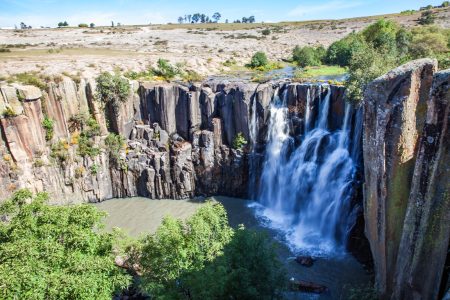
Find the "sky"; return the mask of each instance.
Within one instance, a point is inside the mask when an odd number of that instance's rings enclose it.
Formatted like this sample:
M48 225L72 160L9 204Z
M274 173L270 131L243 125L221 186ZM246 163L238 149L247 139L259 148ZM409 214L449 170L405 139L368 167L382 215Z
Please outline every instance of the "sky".
M255 16L257 22L269 22L344 18L392 13L410 9L417 9L428 4L440 5L444 0L304 0L274 0L270 1L254 0L228 0L224 1L212 0L192 0L186 1L176 0L56 0L0 0L0 27L13 27L23 22L34 27L46 26L55 27L59 21L66 21L71 25L77 25L81 23L94 23L98 25L110 25L112 21L126 25L139 24L158 24L172 22L177 22L178 17L199 12L210 16L215 12L220 12L222 16L222 21L240 19L245 16Z

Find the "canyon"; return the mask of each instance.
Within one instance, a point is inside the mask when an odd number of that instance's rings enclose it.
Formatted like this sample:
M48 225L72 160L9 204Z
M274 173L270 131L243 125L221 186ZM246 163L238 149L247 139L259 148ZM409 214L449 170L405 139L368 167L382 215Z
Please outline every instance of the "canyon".
M0 199L4 199L20 188L48 192L55 204L99 202L109 199L139 196L154 199L184 199L199 196L221 195L259 200L264 195L263 205L270 206L275 200L272 194L263 192L262 188L269 185L282 190L293 184L289 180L274 183L263 176L268 164L276 156L268 156L271 132L274 128L271 119L277 111L272 105L281 99L283 104L278 109L283 114L282 133L299 149L316 126L331 133L346 134L348 146L339 143L332 151L345 149L352 158L351 172L337 175L353 178L341 184L349 187L350 191L345 197L347 206L345 212L336 217L336 224L354 218L339 231L343 246L361 252L367 237L373 259L377 291L382 299L437 299L449 276L444 271L450 235L449 162L449 90L450 70L437 72L437 62L430 59L422 59L403 65L370 83L360 104L345 101L345 88L339 85L316 83L302 83L280 80L259 84L251 82L213 79L194 84L130 81L131 93L114 112L98 100L96 82L94 77L82 78L79 83L64 75L58 82L50 82L44 91L36 87L11 84L1 86L0 111L8 109L13 113L1 116L0 167ZM101 152L93 157L78 155L80 129L73 128L72 122L81 115L89 115L99 126L99 134L92 138ZM105 142L110 132L123 136L126 140L114 160ZM322 154L334 142L331 134L313 146ZM54 121L54 135L49 139L42 124L46 117ZM55 158L55 145L60 145L67 155L62 161ZM234 146L237 136L242 136L248 144L241 147ZM298 163L291 149L284 152L294 163ZM281 174L293 170L282 164L277 171ZM295 201L287 197L283 195L278 201Z

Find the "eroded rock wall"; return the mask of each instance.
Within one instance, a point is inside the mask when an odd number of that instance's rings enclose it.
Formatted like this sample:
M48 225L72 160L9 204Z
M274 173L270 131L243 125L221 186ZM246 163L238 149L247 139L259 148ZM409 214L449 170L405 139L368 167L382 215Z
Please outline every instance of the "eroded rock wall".
M186 86L179 84L130 82L132 92L115 112L95 99L96 84L94 79L82 79L78 84L68 77L60 81L49 83L46 91L41 91L35 87L15 85L1 87L0 109L12 108L14 114L1 117L2 135L0 147L3 158L0 164L2 174L0 198L4 199L19 188L27 187L35 191L48 191L56 202L94 202L116 197L144 196L151 198L168 198L179 199L202 195L226 195L240 197L248 197L249 165L249 145L241 150L232 149L233 141L238 133L242 133L246 140L250 140L251 104L256 106L258 140L262 146L265 142L270 103L276 92L280 96L285 93L288 98L292 133L301 132L306 104L307 91L313 94L311 106L318 106L318 102L329 90L318 85L308 85L284 81L261 84L252 83L208 81L202 84ZM100 149L100 154L91 157L78 154L80 130L73 126L82 115L93 117L99 126L99 134L93 138L94 146ZM104 141L109 132L115 132L126 138L126 144L120 154L120 165L112 161ZM338 122L332 118L342 118L344 104L342 94L343 88L332 86L333 115L329 123ZM42 123L45 117L53 120L53 137L48 142ZM61 161L51 148L59 144L67 153L67 158Z
M384 299L437 299L436 288L439 284L445 260L449 232L448 201L448 180L440 181L440 176L448 174L448 146L444 140L448 140L448 71L434 76L438 66L434 60L424 59L406 64L377 79L367 87L364 102L364 134L363 143L365 179L364 192L364 208L366 235L369 240L374 260L377 287L380 297ZM427 243L433 240L433 245Z

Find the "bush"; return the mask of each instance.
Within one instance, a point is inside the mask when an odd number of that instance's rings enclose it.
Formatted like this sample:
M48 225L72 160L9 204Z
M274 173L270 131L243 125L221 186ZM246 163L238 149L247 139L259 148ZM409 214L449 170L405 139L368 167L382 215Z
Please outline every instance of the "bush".
M362 34L366 42L372 44L375 49L382 49L386 52L392 52L396 47L396 37L397 33L400 28L396 22L384 19L379 20L362 31Z
M18 115L17 114L14 110L14 109L9 106L7 106L2 113L2 115L6 118L14 117Z
M181 280L191 271L200 271L207 262L211 262L214 258L221 254L224 246L231 240L232 230L228 225L226 213L222 205L208 203L203 206L190 218L185 223L170 217L165 218L155 234L147 236L143 241L140 263L143 269L142 282L142 288L154 297L162 296L176 298L176 294L185 296L186 288Z
M111 133L106 137L105 142L106 148L108 151L111 160L116 166L117 167L121 168L125 168L125 162L121 160L120 153L124 150L125 144L125 138L118 134L112 133Z
M157 76L161 77L166 80L169 80L174 78L175 76L180 75L180 70L174 66L170 64L171 63L167 60L163 59L159 59L157 63L157 68L152 68L152 73Z
M231 242L224 248L223 255L218 257L215 261L199 272L193 273L186 280L190 287L190 292L194 299L283 299L283 292L285 288L286 280L282 266L276 255L275 247L268 236L263 233L253 230L248 230L241 227L235 233Z
M112 251L115 240L115 235L104 233L100 230L105 213L99 212L93 205L63 206L51 206L46 204L48 197L45 193L39 193L34 198L30 190L20 190L0 206L0 214L8 216L0 220L0 287L0 299L112 299L115 293L126 287L130 284L131 278L121 269L115 266Z
M113 113L118 114L120 103L125 102L130 94L130 85L127 79L120 76L116 74L112 76L109 72L104 72L96 78L97 85L96 90L97 94L97 98L108 106L112 107Z
M33 73L21 73L14 75L14 79L23 84L28 85L32 85L37 87L42 90L46 90L47 89L47 85L37 74L32 72Z
M54 133L54 120L51 119L47 117L45 117L42 123L42 125L46 133L45 136L46 141L50 141L53 137Z
M421 25L429 25L434 24L436 16L435 15L432 11L426 11L422 13L420 18L418 19L418 23Z
M229 227L226 212L221 204L209 202L204 205L190 218L184 222L169 217L165 218L155 234L147 236L141 243L128 249L128 256L136 258L142 268L141 287L154 298L175 299L270 299L281 298L281 293L285 279L272 244L267 236L257 232L241 228L235 232Z
M302 67L313 66L317 66L321 65L326 53L326 51L322 46L316 47L312 47L308 46L302 47L296 46L293 51L293 59L298 65Z
M265 67L269 62L265 53L263 52L256 52L252 57L249 67L254 68Z
M85 23L81 23L77 26L81 28L88 28L89 26L89 25Z
M261 31L262 35L267 36L271 34L271 33L270 29L265 29Z
M77 151L78 155L82 156L83 157L90 157L92 158L100 154L100 149L94 146L94 142L88 138L90 137L84 133L83 133L79 136L78 141L78 147Z
M66 140L59 140L58 142L54 143L51 147L51 151L50 156L55 159L60 163L65 162L69 157L69 153L68 148L69 150L69 145Z
M325 60L328 64L333 65L338 65L342 67L349 65L354 51L362 46L365 42L362 36L359 34L352 33L346 37L331 44L327 51Z
M233 148L238 150L242 150L244 146L248 143L242 133L243 132L240 132L234 137L233 142Z

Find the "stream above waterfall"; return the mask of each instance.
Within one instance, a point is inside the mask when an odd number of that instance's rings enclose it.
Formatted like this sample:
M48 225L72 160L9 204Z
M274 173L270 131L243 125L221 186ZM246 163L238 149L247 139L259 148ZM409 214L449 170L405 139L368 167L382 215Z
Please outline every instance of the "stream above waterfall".
M338 256L318 257L313 266L309 268L298 265L293 258L300 253L291 250L287 245L283 232L263 226L252 207L254 202L241 199L222 197L211 197L224 205L228 215L230 225L236 228L239 224L243 224L248 228L266 231L279 245L277 249L280 260L284 263L287 273L287 277L313 282L327 286L329 291L321 295L301 293L288 293L287 299L341 299L343 292L351 288L366 286L370 281L370 277L361 265L350 254L342 254ZM106 229L111 231L113 227L119 227L135 237L148 233L154 232L161 222L162 218L167 215L182 219L191 216L202 203L204 199L176 200L154 200L139 197L135 198L115 199L93 204L110 215L106 218Z

